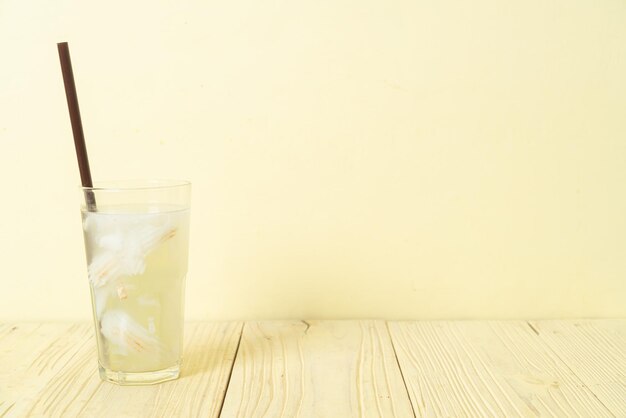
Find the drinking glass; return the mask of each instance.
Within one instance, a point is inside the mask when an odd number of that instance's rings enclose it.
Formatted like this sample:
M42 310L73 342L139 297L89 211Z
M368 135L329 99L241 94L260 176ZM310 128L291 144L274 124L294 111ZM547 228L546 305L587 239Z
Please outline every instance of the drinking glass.
M100 378L119 384L149 384L175 379L179 376L182 357L185 282L187 270L189 232L190 182L167 180L147 180L143 181L121 181L102 183L83 188L82 218L90 289L97 344Z

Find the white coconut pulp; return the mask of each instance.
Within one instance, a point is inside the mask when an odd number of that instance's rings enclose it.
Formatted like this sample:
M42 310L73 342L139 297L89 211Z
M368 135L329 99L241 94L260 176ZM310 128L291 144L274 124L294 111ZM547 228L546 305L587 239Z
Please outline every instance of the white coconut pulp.
M187 266L189 210L172 208L160 208L152 213L139 213L128 208L99 208L99 212L83 212L83 223L94 314L97 325L97 337L99 348L99 361L102 366L112 371L138 372L160 370L173 366L180 360L182 347L183 292Z

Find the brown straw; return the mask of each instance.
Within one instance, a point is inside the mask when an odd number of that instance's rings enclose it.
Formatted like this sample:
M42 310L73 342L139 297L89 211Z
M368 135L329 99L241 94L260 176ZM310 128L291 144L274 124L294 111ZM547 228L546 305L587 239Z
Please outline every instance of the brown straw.
M80 174L82 186L89 188L93 187L87 152L86 148L76 90L70 56L69 49L67 42L57 43L68 106ZM88 190L85 195L88 211L96 211L96 203L93 191Z

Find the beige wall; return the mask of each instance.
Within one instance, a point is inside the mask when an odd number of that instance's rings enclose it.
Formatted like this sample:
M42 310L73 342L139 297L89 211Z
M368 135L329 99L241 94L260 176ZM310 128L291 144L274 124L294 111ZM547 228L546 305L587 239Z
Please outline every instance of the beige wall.
M56 48L57 41L70 42L94 179L152 177L190 179L194 184L191 251L187 304L189 318L367 317L416 318L626 316L626 2L620 0L494 1L319 1L105 2L1 0L0 5L0 84L1 266L0 319L89 319L89 301L76 187L79 182Z

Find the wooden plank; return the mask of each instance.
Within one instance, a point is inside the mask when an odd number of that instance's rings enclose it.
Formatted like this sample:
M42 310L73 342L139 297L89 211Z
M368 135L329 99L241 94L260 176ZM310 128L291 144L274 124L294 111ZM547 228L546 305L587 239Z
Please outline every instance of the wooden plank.
M610 319L608 320L582 320L560 321L551 320L530 322L542 340L546 342L554 351L611 412L616 416L626 416L626 319Z
M32 403L37 400L37 394L44 390L46 386L53 376L73 362L76 355L93 330L86 324L47 324L21 323L19 324L4 324L0 332L0 417L7 416L26 416ZM93 357L94 366L97 360Z
M581 416L597 417L612 416L609 412L582 383L575 375L539 338L524 321L491 322L481 321L460 322L394 322L389 324L391 335L414 409L418 416Z
M270 322L249 322L245 325L239 352L234 367L224 405L222 417L351 417L414 416L393 351L385 323L380 321L274 321Z
M204 323L200 324L189 324L186 329L185 359L179 380L151 386L129 386L123 387L101 381L97 372L97 361L93 329L89 326L81 326L80 330L86 331L82 335L62 333L55 343L44 349L44 358L33 362L35 366L21 367L13 374L12 379L37 381L30 390L13 391L18 398L9 411L9 416L86 416L90 417L107 416L127 417L148 416L218 416L225 392L240 336L242 323ZM44 366L52 370L44 380L39 368ZM23 340L25 345L34 343L31 336ZM15 347L8 351L18 357ZM50 349L55 344L63 345L58 349ZM52 342L52 335L47 339Z

